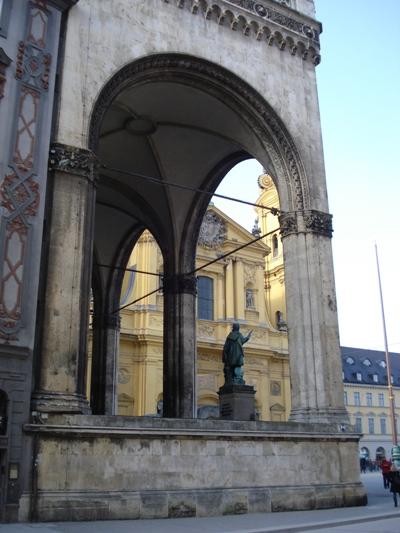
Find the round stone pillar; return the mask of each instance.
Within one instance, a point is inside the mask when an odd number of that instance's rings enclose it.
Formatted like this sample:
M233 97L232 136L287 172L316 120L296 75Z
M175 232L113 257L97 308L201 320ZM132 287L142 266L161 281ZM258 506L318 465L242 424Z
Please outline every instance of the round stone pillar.
M89 408L85 393L90 285L91 275L95 196L94 155L90 151L55 143L50 152L50 177L52 189L49 223L47 230L48 245L45 302L39 358L40 371L33 400L36 409L43 411L68 412L87 412Z
M303 422L330 423L349 423L348 415L344 405L341 361L338 328L331 242L332 230L332 218L330 214L313 210L299 212L287 213L280 216L280 220L284 251L288 333L292 394L292 410L289 420Z
M164 339L163 416L175 418L196 418L196 316L195 312L196 294L196 279L194 275L177 274L171 275L164 276Z

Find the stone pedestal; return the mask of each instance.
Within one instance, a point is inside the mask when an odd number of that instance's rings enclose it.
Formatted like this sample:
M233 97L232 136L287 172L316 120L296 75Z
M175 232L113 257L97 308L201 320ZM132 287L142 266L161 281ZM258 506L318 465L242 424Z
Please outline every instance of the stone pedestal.
M244 420L248 421L255 420L255 390L253 386L245 385L238 385L232 384L230 385L225 385L219 389L218 394L219 394L220 416L221 419L230 420Z

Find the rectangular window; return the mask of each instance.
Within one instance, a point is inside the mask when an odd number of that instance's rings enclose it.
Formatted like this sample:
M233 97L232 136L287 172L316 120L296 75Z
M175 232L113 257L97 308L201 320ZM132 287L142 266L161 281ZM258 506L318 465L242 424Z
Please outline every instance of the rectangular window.
M380 426L381 434L386 434L387 432L386 424L386 420L385 418L381 418L380 421Z
M348 405L348 396L347 391L344 391L344 404L347 405Z
M213 279L209 277L204 276L200 276L198 279L197 289L198 287L198 319L213 320Z
M362 379L362 374L358 372L357 371L356 376L357 381L360 381L361 383Z
M355 431L359 433L362 433L362 418L360 417L356 417L355 420Z
M368 430L370 434L374 434L375 432L374 422L374 418L368 418Z
M354 405L359 406L361 405L360 398L360 393L358 392L354 392Z
M379 393L378 395L378 399L379 405L380 407L384 407L385 404L384 399L384 393Z
M368 393L370 392L366 393L366 402L367 406L371 407L372 405L372 393Z

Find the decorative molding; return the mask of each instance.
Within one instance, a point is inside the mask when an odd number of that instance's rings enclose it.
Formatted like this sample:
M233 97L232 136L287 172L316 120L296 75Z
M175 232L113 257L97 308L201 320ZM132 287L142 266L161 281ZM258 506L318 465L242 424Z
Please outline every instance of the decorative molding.
M207 210L200 228L198 241L198 245L208 249L215 249L220 247L225 242L227 235L227 229L225 220L223 219L211 210Z
M40 192L36 172L38 166L36 145L40 131L43 94L48 90L48 85L51 57L47 50L47 42L51 16L47 9L45 0L26 3L26 18L25 40L20 42L18 46L16 67L17 91L15 120L15 131L9 164L4 178L0 185L0 198L3 214L1 221L0 238L0 337L9 341L19 340L17 334L24 322L24 300L27 294L25 277L29 266L29 252L31 241L31 218L36 216L40 201Z
M298 233L297 217L295 212L289 212L283 213L279 216L280 230L281 236L283 238L289 235Z
M94 182L97 178L94 171L96 167L97 158L94 153L88 150L58 143L53 143L51 146L49 156L49 170L54 171L63 172L74 175L87 178L89 180Z
M4 89L6 82L6 70L9 65L10 65L11 61L11 60L7 55L4 50L0 46L0 99L3 98L4 94Z
M303 217L306 231L331 238L333 233L332 220L332 216L331 214L315 210L308 210L303 213Z
M163 288L164 294L186 294L197 295L197 279L195 275L191 274L178 274L168 277L164 277L163 284Z
M312 62L315 66L321 62L319 37L322 30L320 23L288 8L287 2L280 1L282 7L276 7L270 2L264 2L253 0L160 0L166 3L174 3L179 8L186 8L194 15L201 13L207 21L213 21L222 26L229 26L231 30L242 33L246 36L253 36L256 40L265 42L270 46L274 45L281 51L287 50L291 55ZM237 10L236 14L233 10Z
M225 100L231 99L231 104L243 113L245 118L256 133L261 136L266 145L267 150L277 170L277 175L281 175L285 179L294 209L302 210L310 205L310 197L306 173L298 151L290 135L282 121L275 112L255 90L237 76L210 62L179 54L166 54L141 59L127 65L114 75L102 90L92 115L89 134L89 146L93 151L97 151L101 126L104 116L112 102L129 82L148 80L158 80L161 72L165 80L173 80L178 78L192 76L192 82L203 88L207 92L220 96L223 90ZM258 114L260 118L254 118L254 114L249 112L249 107Z

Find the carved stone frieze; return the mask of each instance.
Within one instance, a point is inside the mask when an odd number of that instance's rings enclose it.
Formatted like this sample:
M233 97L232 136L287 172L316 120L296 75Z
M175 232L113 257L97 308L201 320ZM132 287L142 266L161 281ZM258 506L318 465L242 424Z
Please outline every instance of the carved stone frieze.
M333 233L332 220L332 216L331 214L315 210L308 210L304 212L303 216L305 228L306 231L324 236L331 238Z
M63 172L84 177L94 182L96 178L94 171L95 171L97 159L93 152L83 149L58 143L55 143L51 145L49 156L49 170Z
M224 220L214 212L210 210L208 210L205 215L202 223L200 229L198 241L198 245L210 249L215 249L221 246L225 242L227 233L226 224Z
M216 22L220 25L227 25L234 31L240 31L246 36L253 36L258 40L263 40L270 46L275 45L282 51L287 50L292 56L296 56L302 59L311 61L315 65L319 65L321 58L319 53L320 45L319 37L322 30L320 25L317 21L313 21L297 12L291 10L289 0L280 0L282 8L273 6L270 2L263 2L255 0L200 0L179 0L175 2L168 0L161 0L165 3L174 3L179 8L187 7L193 15L203 13L205 19ZM232 10L239 10L234 14Z
M283 238L289 235L298 233L297 217L295 212L288 212L286 213L282 213L279 217L280 227L280 231L282 238Z

